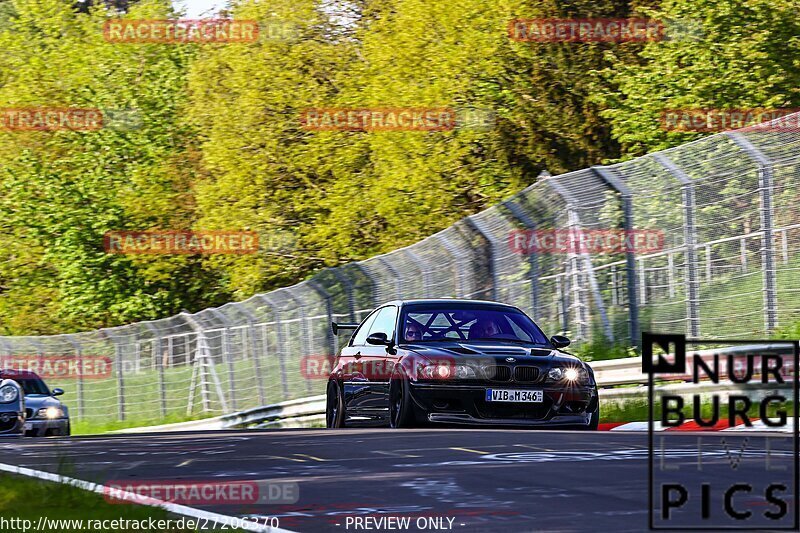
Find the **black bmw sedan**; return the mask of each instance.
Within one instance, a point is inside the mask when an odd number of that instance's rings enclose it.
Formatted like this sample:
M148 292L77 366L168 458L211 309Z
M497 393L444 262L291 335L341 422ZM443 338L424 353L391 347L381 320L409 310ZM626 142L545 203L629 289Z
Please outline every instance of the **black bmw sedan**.
M354 333L334 362L328 383L326 418L328 427L388 425L395 428L434 423L501 426L538 426L589 429L596 429L599 421L599 404L593 370L578 358L562 351L571 342L563 336L547 337L527 315L515 307L493 302L450 299L391 301L376 309L359 324L333 324L334 331L354 328Z

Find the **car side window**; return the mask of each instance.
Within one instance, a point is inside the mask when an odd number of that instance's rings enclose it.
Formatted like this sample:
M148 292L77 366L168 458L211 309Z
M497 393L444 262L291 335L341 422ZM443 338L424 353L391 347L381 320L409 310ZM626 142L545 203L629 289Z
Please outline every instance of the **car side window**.
M354 334L350 346L361 346L366 345L366 339L369 333L370 328L380 311L375 311L367 317L359 328Z
M397 320L397 312L398 310L396 306L386 306L379 311L377 316L370 329L369 335L377 333L385 333L388 339L393 339Z

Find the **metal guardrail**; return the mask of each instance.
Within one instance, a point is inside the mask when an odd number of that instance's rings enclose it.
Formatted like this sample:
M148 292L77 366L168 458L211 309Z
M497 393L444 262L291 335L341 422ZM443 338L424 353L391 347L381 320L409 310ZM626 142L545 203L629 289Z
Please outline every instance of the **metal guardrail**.
M210 419L191 422L125 430L120 432L151 431L181 431L208 429L313 427L324 425L326 404L326 395L316 395L309 397L268 405ZM642 372L642 357L630 357L590 363L594 371L600 394L601 401L619 403L647 398L647 375ZM748 393L782 388L773 383L744 385L729 383L696 383L672 383L659 386L663 391L675 394L695 394L718 393L724 396L729 392ZM768 351L774 354L776 350L787 349L787 344L761 344L704 350L687 353L687 365L691 366L694 357L710 358L714 353L725 356ZM633 388L626 385L639 385ZM788 365L787 370L794 371Z
M642 357L625 358L589 363L595 372L595 376L599 387L610 387L622 385L647 384L647 375L642 372ZM696 355L705 359L715 354L724 355L741 355L768 351L772 353L787 350L787 355L791 355L791 351L784 342L780 344L763 344L731 347L727 348L703 350L687 353L687 365L691 366ZM793 370L789 364L785 364L788 370ZM784 363L792 363L791 359Z
M244 428L256 425L260 427L281 427L299 422L315 422L324 421L326 405L326 395L318 395L256 408L220 417L224 428Z

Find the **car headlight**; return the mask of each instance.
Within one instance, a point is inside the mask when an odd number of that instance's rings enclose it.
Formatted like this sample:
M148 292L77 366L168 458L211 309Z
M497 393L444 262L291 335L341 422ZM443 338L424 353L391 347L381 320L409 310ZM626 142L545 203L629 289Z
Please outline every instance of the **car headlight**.
M421 377L429 379L448 379L452 377L453 373L453 365L445 363L439 363L437 364L430 364L421 367L420 372Z
M454 365L450 363L436 363L421 367L420 372L420 376L427 379L476 379L476 374L474 369L465 365Z
M64 414L62 409L57 407L48 407L46 408L42 408L38 410L37 415L38 418L43 418L52 419L63 418Z
M577 367L570 367L566 368L558 367L551 368L548 373L548 378L553 381L562 381L575 382L587 379L587 373L585 369Z
M6 385L0 388L0 403L9 403L14 401L18 399L19 394L18 390L15 386L11 385Z
M455 377L458 379L473 379L477 378L475 370L472 367L464 365L455 365Z

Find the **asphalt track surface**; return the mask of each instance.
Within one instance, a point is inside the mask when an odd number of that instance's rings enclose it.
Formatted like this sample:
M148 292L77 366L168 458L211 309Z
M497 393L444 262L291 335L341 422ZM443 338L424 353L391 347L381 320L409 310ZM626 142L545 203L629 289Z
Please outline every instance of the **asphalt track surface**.
M196 507L232 516L277 516L281 527L296 531L395 531L372 521L357 529L354 518L410 517L409 531L437 530L423 521L441 517L444 530L463 531L645 531L648 527L648 433L511 430L424 429L416 430L363 429L321 430L241 431L126 435L61 439L28 439L0 442L0 462L57 473L97 483L178 481L207 482L254 480L297 482L300 500L293 504L228 505L205 503ZM719 442L720 434L703 434L702 468L697 467L698 434L671 434L660 444L677 475L690 484L697 475L724 485L746 478L756 484L793 473L791 436L773 436L771 462L764 468L766 438L752 435L725 435L724 447ZM737 504L758 510L766 505L755 495L738 497Z

